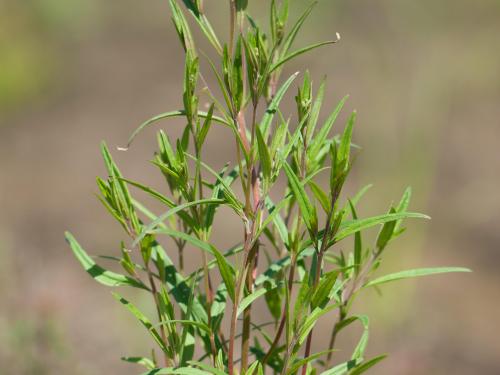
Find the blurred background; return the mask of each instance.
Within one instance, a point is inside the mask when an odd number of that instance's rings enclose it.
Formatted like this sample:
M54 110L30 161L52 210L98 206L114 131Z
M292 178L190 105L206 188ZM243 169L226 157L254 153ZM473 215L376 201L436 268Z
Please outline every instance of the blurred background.
M361 207L363 215L384 212L409 184L415 193L411 209L432 215L432 222L411 222L404 239L395 242L387 259L386 272L416 267L449 265L471 267L475 273L432 277L414 282L407 281L383 287L383 298L372 292L356 309L371 316L370 354L390 352L390 357L374 370L373 374L500 374L500 363L497 319L500 315L500 226L500 20L499 0L419 0L322 0L313 13L296 45L332 38L339 31L343 41L292 61L286 74L309 67L317 86L324 73L328 74L327 102L332 108L343 95L350 94L348 109L359 110L354 142L362 146L349 187L349 194L368 183L374 184ZM171 23L167 1L29 0L0 0L0 374L34 375L55 374L95 375L107 373L136 374L142 370L119 360L122 355L147 355L148 339L130 315L110 295L109 290L90 279L73 257L63 239L63 230L70 229L91 254L116 254L123 235L96 199L95 175L104 175L98 147L103 139L113 148L123 145L139 123L155 114L181 107L183 55ZM155 147L155 129L145 131L128 153L113 152L126 177L156 185L162 180L148 162ZM209 140L206 157L216 165L231 159L232 149L221 148L229 134L217 129ZM217 30L226 35L226 2L206 0L208 12ZM265 22L268 1L250 1L255 17ZM294 0L292 14L297 15L307 2ZM178 134L175 122L160 125ZM236 234L240 227L222 222ZM356 338L348 336L341 343L350 344Z

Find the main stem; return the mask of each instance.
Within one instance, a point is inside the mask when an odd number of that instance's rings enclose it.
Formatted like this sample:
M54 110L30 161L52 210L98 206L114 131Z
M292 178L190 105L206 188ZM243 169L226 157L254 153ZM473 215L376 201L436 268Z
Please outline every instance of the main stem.
M241 373L243 373L247 370L250 344L251 312L251 304L244 311L242 333L241 366ZM247 266L246 284L247 292L252 294L258 258L259 245L258 240L256 240L251 250L251 255L249 258ZM259 219L257 217L259 208L258 207L260 199L258 179L257 172L252 160L247 173L251 176L248 180L250 184L249 188L253 193L253 204L254 222ZM255 138L256 114L258 102L253 105L252 112L251 133L250 150L253 149ZM251 209L251 207L247 207L247 211Z

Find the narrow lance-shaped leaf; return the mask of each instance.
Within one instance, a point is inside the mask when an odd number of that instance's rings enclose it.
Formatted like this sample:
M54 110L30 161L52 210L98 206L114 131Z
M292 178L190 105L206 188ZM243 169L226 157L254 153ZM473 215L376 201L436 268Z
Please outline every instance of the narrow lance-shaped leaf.
M288 245L288 229L281 215L273 214L278 208L272 201L268 195L265 199L265 204L270 214L269 217L272 217L273 223L279 235L281 240L286 248Z
M264 295L268 291L264 288L260 288L262 289L258 289L247 296L241 300L238 307L237 314L238 316L249 306L257 299Z
M359 375L366 372L368 370L386 358L387 356L385 353L384 355L380 355L373 358L369 360L363 362L354 368L349 374L350 375Z
M184 4L189 11L192 15L200 27L203 33L218 53L222 55L222 48L220 43L211 25L205 15L200 10L198 5L198 1L188 0L182 0Z
M160 368L154 369L146 373L141 374L143 375L212 375L210 372L192 367L188 367L174 368L168 367L166 368Z
M330 213L331 209L331 205L329 199L327 195L324 191L317 183L312 180L311 179L308 183L311 190L314 195L320 204L326 214Z
M311 299L311 308L313 309L317 307L321 308L329 302L328 298L337 279L339 272L338 270L334 270L329 272L323 276L320 280L318 285L314 291L313 295Z
M219 204L224 202L224 200L216 199L202 199L191 202L188 202L181 205L175 207L165 213L161 215L151 223L144 227L143 230L135 240L132 246L135 246L150 232L155 228L162 222L164 221L169 217L175 214L180 211L193 206L205 204Z
M235 278L234 271L233 269L226 259L216 248L212 246L212 251L217 261L217 264L222 278L226 286L229 295L233 302L236 303Z
M197 146L200 150L204 143L209 130L211 126L212 122L213 113L215 105L216 104L212 103L207 113L207 117L206 117L202 127L201 128L199 134L198 132L196 143L197 141Z
M363 361L359 359L357 360L350 360L343 363L323 372L319 375L342 375L346 374L351 370L355 368L358 364L362 362Z
M402 212L407 211L410 203L412 192L412 191L411 187L407 187L396 209L397 212ZM394 235L398 235L404 228L400 229L402 221L398 220L396 223L394 230Z
M356 117L356 112L354 111L349 118L347 125L342 136L338 151L337 156L339 162L344 162L348 163L349 161L350 152L352 136L353 127Z
M461 267L437 267L435 268L422 268L403 271L390 274L380 277L368 282L364 287L369 287L387 283L398 280L419 277L437 274L449 273L458 272L472 272L470 269Z
M155 329L150 321L137 307L121 296L116 293L112 293L115 298L121 303L140 321L160 347L162 351L171 355L171 350L166 346L157 330Z
M156 199L170 208L174 208L178 206L170 199L164 195L153 189L149 187L132 180L126 179L121 179L130 185L131 185L143 191ZM192 217L187 213L183 211L178 211L177 214L185 223L191 227L195 227L196 224ZM133 200L134 206L143 206L138 202ZM157 216L153 219L156 220Z
M380 231L377 238L376 243L377 248L379 252L383 251L388 243L392 238L393 237L394 229L396 224L396 220L391 221L385 222ZM391 207L389 214L393 214L397 212L395 209Z
M69 244L75 256L88 274L98 282L104 285L113 287L120 286L131 286L142 289L149 290L146 286L136 279L110 271L106 270L95 263L92 259L69 232L65 232L65 236L66 240Z
M356 360L362 360L367 346L369 335L369 319L367 316L363 315L357 315L352 317L353 318L359 320L363 326L363 332L361 337L352 355L351 359Z
M243 205L238 199L235 194L232 190L229 185L230 185L231 181L227 181L223 178L207 164L203 162L199 163L220 182L222 191L227 202L230 207L239 215L241 215L243 211ZM189 158L195 161L198 159L187 153L186 154Z
M310 144L312 136L314 133L318 120L321 108L323 102L326 83L326 77L321 82L320 86L316 94L316 97L313 104L309 118L307 128L307 136L306 134L307 143Z
M260 126L256 126L256 134L258 150L259 156L261 163L264 180L264 187L267 189L271 177L272 165L271 156L270 158L269 150L261 132Z
M155 366L154 362L150 359L145 357L122 357L121 359L126 362L137 364L139 364L145 367L149 370L154 370Z
M184 366L188 361L192 360L194 355L195 347L194 331L192 326L185 324L183 327L179 347L180 367ZM189 296L186 314L185 313L186 320L190 318L193 311L194 303L196 299L195 296L195 288L197 284L195 277L192 281L190 288Z
M316 158L320 150L324 145L330 131L337 118L343 107L348 97L349 96L345 96L339 103L333 112L332 112L316 135L313 139L308 150L312 158Z
M183 117L187 114L185 110L175 110L177 111L172 111L160 114L149 119L141 124L132 134L129 138L128 142L126 147L118 148L121 150L125 150L129 148L136 137L139 133L147 127L155 123L164 119L175 117ZM212 116L212 120L229 127L231 126L227 121L220 117L216 116ZM208 114L207 112L199 111L198 116L202 118L207 118Z
M358 274L361 266L362 258L362 242L361 231L357 231L355 234L354 245L354 269L356 274ZM349 200L349 204L351 211L352 216L354 220L358 220L358 218L356 210L351 200Z
M334 239L337 242L361 230L391 221L400 219L411 218L430 219L430 217L426 215L420 213L406 212L401 212L403 213L386 214L364 219L354 220L349 222L343 223L340 227L338 232Z
M289 77L283 84L276 93L263 116L261 123L261 129L264 140L267 140L269 136L269 132L271 123L280 103L288 89L299 73L297 72Z
M298 178L289 165L285 160L283 166L289 182L290 187L298 205L306 226L309 231L312 238L314 237L317 232L317 226L318 222L315 207L311 203L303 187Z
M258 229L255 234L255 239L253 243L258 240L261 233L265 230L268 225L272 222L279 226L284 225L283 220L279 214L281 210L288 202L290 198L284 198L277 206L273 206L270 213L263 222ZM283 228L278 228L279 231L283 230Z
M172 19L174 23L177 33L182 44L185 52L195 53L195 46L190 29L186 20L176 1L172 0L169 0L169 4L172 11Z
M305 10L298 19L286 37L284 42L283 45L283 52L284 54L288 53L288 52L292 45L300 29L318 1L313 1Z
M184 232L179 231L169 228L159 228L151 231L154 234L164 234L168 235L172 237L181 239L207 252L208 253L213 255L213 246L195 237Z
M316 353L313 354L308 357L295 362L287 371L287 375L288 373L290 375L295 373L303 366L323 356L333 352L337 350L335 349L329 349L331 350L326 350Z
M323 42L317 43L301 48L295 51L284 57L276 63L271 67L270 72L274 71L287 62L292 59L298 56L314 49L325 45L337 43L338 39L336 40L325 41Z
M318 319L333 310L338 308L338 304L333 304L323 308L315 308L306 318L304 322L301 326L298 332L297 339L297 346L300 347L306 339L308 335L315 325Z

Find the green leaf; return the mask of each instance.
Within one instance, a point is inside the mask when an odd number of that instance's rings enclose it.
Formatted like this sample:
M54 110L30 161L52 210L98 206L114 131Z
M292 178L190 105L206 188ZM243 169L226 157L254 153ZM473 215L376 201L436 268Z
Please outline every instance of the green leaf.
M266 111L262 118L261 125L261 129L264 140L268 140L270 126L275 113L278 111L279 105L284 96L288 89L299 73L296 72L289 77L278 90L273 98Z
M437 267L435 268L424 268L408 270L390 274L377 278L365 284L365 287L369 287L386 283L398 280L419 277L430 275L447 273L460 272L472 272L470 269L461 267Z
M323 308L315 308L306 318L304 322L301 326L298 333L297 338L297 346L300 347L307 337L309 333L313 328L319 318L326 314L334 309L338 308L340 306L337 304L333 304Z
M170 208L174 208L178 205L164 195L153 189L149 187L128 179L122 178L122 180L131 185L143 191L156 199ZM195 227L196 224L192 217L187 213L183 211L179 211L178 215L185 223L191 227ZM143 206L138 202L133 200L133 204L137 207L138 205ZM154 220L158 219L156 216Z
M311 299L311 308L313 309L317 307L322 307L329 302L329 297L336 281L339 273L338 269L327 273L321 278L317 287L315 288L314 293Z
M331 40L313 44L299 49L287 55L271 66L270 71L271 72L275 71L277 69L284 64L290 60L296 57L309 51L325 45L337 43L337 40Z
M407 211L411 199L412 191L411 187L407 187L396 209L397 212L402 212ZM400 232L401 220L397 220L394 230L394 235L396 235Z
M337 118L343 107L348 97L349 96L345 96L339 103L333 112L332 112L314 138L308 150L312 158L316 158L319 152L324 145L330 131Z
M211 126L212 122L213 113L215 105L216 104L212 103L207 113L207 116L197 136L197 142L198 148L202 149L201 148L204 143L209 130Z
M287 162L283 160L283 166L289 182L290 187L300 209L303 218L307 228L312 238L314 238L317 232L318 221L315 208L311 203L300 181Z
M227 289L225 284L221 283L215 292L214 299L211 308L211 326L213 331L217 331L219 329L223 319L227 302Z
M236 0L236 8L238 12L242 12L242 11L246 10L246 9L248 5L248 0Z
M212 332L211 331L209 327L205 324L202 322L190 320L174 319L167 319L158 324L157 326L165 325L173 323L178 323L184 325L190 326L194 326L208 333Z
M213 245L207 243L195 237L184 232L179 231L169 228L159 228L152 231L152 233L157 234L165 234L185 241L213 255L213 249L214 249Z
M211 374L216 375L228 375L223 371L222 371L214 367L204 363L197 361L190 361L189 363L190 365L199 367L201 369L206 371Z
M354 368L349 374L350 375L359 375L365 372L369 369L377 364L386 358L387 356L385 353L384 355L380 355L373 358L362 363Z
M272 167L272 163L271 158L269 153L269 149L264 139L259 126L256 126L256 136L259 156L261 163L264 180L264 186L268 186L271 177Z
M247 370L243 375L253 375L258 371L257 367L259 366L260 368L261 364L261 363L257 361L255 361Z
M323 372L319 375L342 375L348 373L348 371L354 368L360 363L361 363L361 360L350 360L348 361L343 363Z
M264 288L268 291L265 295L265 300L269 311L275 320L278 320L281 315L282 307L282 295L279 288L273 288L269 282L264 284Z
M220 43L213 29L205 15L201 11L198 6L198 0L192 1L194 0L183 0L183 2L186 7L192 15L198 24L203 33L207 38L212 45L219 54L222 54L222 48Z
M155 366L152 360L148 358L144 357L123 357L120 359L124 361L130 363L139 364L145 367L149 370L151 370L155 368Z
M148 331L153 338L157 343L163 352L170 353L169 349L163 341L160 335L146 316L135 306L117 293L112 293L114 297L128 309L143 325Z
M319 2L317 1L313 1L305 10L298 19L286 37L284 41L283 48L283 53L287 54L294 41L298 33L304 22L307 18L316 4Z
M235 194L229 186L232 180L231 181L227 181L223 178L214 170L210 166L203 162L199 163L220 182L222 191L227 202L234 211L239 215L241 215L243 211L243 205L238 199ZM197 162L197 158L187 153L186 154L189 158Z
M279 226L278 230L281 231L283 230L282 225L285 225L282 218L279 214L281 210L288 202L290 198L285 198L276 206L272 206L269 214L263 222L258 229L255 234L255 242L259 237L260 235L272 221L273 221L278 228ZM285 226L285 231L287 231Z
M216 199L202 199L194 201L185 203L177 206L171 209L163 214L159 216L151 223L144 227L141 233L137 237L134 241L133 246L135 246L148 234L161 223L171 216L187 208L198 205L207 204L217 204L224 203L224 200Z
M358 274L361 266L362 260L362 242L361 231L357 231L355 234L354 245L354 267L356 274ZM351 200L348 200L350 208L353 219L354 220L358 220L358 218L355 207Z
M316 94L316 97L309 116L306 136L307 144L310 144L312 136L316 128L321 108L324 99L324 95L326 83L326 78L323 78L321 82L320 86Z
M341 139L340 144L338 151L338 162L349 162L349 158L351 145L353 127L356 117L356 112L353 112L349 118L348 122Z
M311 179L308 183L311 190L314 195L320 204L326 214L330 214L331 207L329 199L327 195L324 191L317 183L312 180Z
M281 240L286 248L288 245L288 229L281 215L275 214L273 213L279 210L280 205L276 206L268 195L265 199L265 204L270 214L267 218L272 217L273 222L274 226L278 232Z
M229 295L233 302L233 303L237 303L236 299L235 288L235 277L233 269L226 259L223 254L219 252L216 248L212 246L212 251L217 261L218 267L222 278L227 289Z
M340 227L339 231L334 238L335 242L337 242L361 230L391 221L396 220L410 218L430 219L430 217L426 215L420 213L406 212L401 212L403 213L386 214L364 219L355 220L343 223Z
M104 285L113 287L122 286L130 286L142 289L149 290L143 283L133 278L110 271L106 270L95 263L93 260L78 243L71 233L67 232L65 234L66 240L70 246L75 256L88 274L98 282Z
M360 321L363 326L363 332L361 337L352 355L351 359L356 360L362 360L368 342L369 334L369 320L368 316L362 315L356 315L350 318L352 318Z
M290 256L286 256L271 264L268 269L257 277L255 284L257 286L263 285L264 283L269 282L273 287L277 285L276 280L277 276L283 272L284 268L289 266L291 261ZM315 250L311 248L302 251L297 257L297 262L306 257L309 257L314 254Z
M191 32L186 19L185 18L176 1L172 0L169 0L170 7L172 11L172 19L178 35L183 46L185 52L195 53L194 47L195 47Z
M148 372L141 375L211 375L211 373L210 372L191 367L183 367L179 368L159 368L152 370Z
M121 150L125 150L129 148L136 137L143 130L147 127L161 120L174 117L182 117L186 115L186 110L177 110L163 113L155 116L142 123L132 134L129 138L126 148L120 148ZM211 116L212 120L229 127L231 126L227 121L220 117L216 116ZM208 118L208 112L199 111L198 116L202 118Z
M287 371L289 375L293 374L297 371L303 366L327 354L328 354L338 350L335 349L331 349L329 350L325 350L311 355L307 357L295 362Z
M238 317L248 306L249 306L257 299L265 294L266 294L267 290L264 288L260 288L248 295L240 301L237 312Z
M393 221L385 222L380 231L377 237L376 244L376 246L379 252L380 252L385 249L386 246L393 236L396 223L396 220L391 220ZM394 208L390 208L389 214L393 214L397 212Z

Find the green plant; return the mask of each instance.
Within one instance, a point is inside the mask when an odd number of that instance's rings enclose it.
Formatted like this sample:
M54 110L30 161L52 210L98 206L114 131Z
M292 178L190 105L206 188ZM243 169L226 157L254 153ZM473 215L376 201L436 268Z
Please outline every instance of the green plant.
M367 316L351 314L351 305L362 290L395 280L438 273L469 271L463 268L438 268L410 270L375 278L372 273L379 267L388 244L403 232L402 221L409 218L429 218L421 213L408 212L411 190L407 189L399 203L389 209L389 213L363 219L358 217L357 205L369 186L349 199L341 199L341 192L352 165L354 112L349 118L342 134L331 137L330 131L346 100L342 99L323 124L317 126L325 89L324 80L314 96L311 79L306 71L296 94L297 118L286 118L280 109L280 103L297 77L297 72L280 83L283 65L299 55L337 40L324 42L293 50L292 45L314 3L288 29L288 0L270 2L270 32L266 33L247 13L247 0L230 0L230 35L226 45L220 42L204 13L201 0L183 0L185 6L216 52L220 67L204 55L218 84L218 93L206 87L200 90L199 54L183 11L175 0L170 0L174 24L185 53L183 109L161 114L143 123L132 135L129 144L143 128L173 116L184 118L185 126L181 138L173 142L162 130L158 134L159 149L152 162L165 177L168 194L123 177L104 143L102 151L109 177L105 180L97 178L101 201L123 228L130 239L120 245L121 257L113 258L120 263L127 274L118 274L98 266L69 233L65 235L77 258L92 277L106 286L130 286L151 294L157 314L154 322L129 301L115 293L115 297L143 324L157 345L150 357L131 357L124 360L144 365L151 374L262 374L268 372L284 374L312 374L324 367L323 375L363 373L386 356L364 359L369 327ZM225 127L235 137L236 165L216 171L204 162L203 147L212 124ZM229 207L242 225L242 241L222 252L213 242L214 219L221 206ZM340 331L358 321L365 329L349 361L332 365L336 338ZM319 353L311 353L314 325L326 314L335 314L329 346ZM132 197L128 187L139 189L166 206L166 211L158 216ZM184 268L184 252L201 251L201 268L189 273ZM252 306L262 299L269 309L270 322L255 321ZM373 227L381 227L373 246L363 243L362 232ZM212 102L205 113L199 109L200 91ZM165 248L158 242L165 236L171 238L177 249ZM342 249L350 248L347 238L353 238L352 251L340 251L337 244L343 241ZM326 188L318 182L321 174L329 175ZM281 175L288 181L284 190L276 182ZM177 253L178 261L172 261L173 253Z

